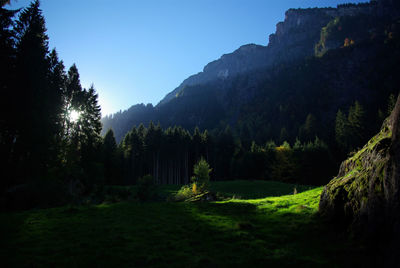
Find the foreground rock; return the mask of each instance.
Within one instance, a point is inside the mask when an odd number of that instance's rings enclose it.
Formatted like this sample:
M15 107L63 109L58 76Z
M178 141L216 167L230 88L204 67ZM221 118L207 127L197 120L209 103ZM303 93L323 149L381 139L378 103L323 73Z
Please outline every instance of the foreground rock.
M359 151L352 157L342 163L337 177L332 180L324 189L322 193L319 208L321 214L336 221L346 224L354 235L361 235L371 241L384 242L385 247L391 247L400 236L400 95L391 116L385 120L379 133L375 136ZM390 248L387 252L391 252Z

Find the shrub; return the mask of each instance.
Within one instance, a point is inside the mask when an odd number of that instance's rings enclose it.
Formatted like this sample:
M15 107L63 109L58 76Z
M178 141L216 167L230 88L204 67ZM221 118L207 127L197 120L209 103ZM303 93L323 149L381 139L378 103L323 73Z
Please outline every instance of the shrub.
M180 190L174 195L173 200L176 201L183 201L188 199L194 196L192 186L190 185L183 185Z

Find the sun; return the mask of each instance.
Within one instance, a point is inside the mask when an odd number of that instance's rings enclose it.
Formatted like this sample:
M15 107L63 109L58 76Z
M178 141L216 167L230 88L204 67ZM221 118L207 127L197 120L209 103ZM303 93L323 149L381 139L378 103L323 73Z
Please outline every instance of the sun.
M69 118L71 122L76 122L79 118L81 114L79 111L73 110L72 110L69 115Z

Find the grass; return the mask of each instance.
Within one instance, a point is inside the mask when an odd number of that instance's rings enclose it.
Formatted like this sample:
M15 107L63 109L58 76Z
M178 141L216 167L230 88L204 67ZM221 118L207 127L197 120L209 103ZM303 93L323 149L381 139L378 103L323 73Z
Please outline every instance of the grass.
M359 264L363 251L346 240L343 235L339 235L331 230L331 226L324 224L317 215L319 198L322 188L318 187L295 195L279 196L245 200L234 199L220 202L202 203L142 202L123 202L93 206L65 207L0 214L0 256L3 267L176 267L252 267L317 266L340 267ZM211 186L227 194L236 194L245 197L258 197L264 191L264 197L270 195L279 195L280 191L287 193L293 192L293 185L277 184L273 182L243 182L231 182L215 183ZM159 190L167 194L176 191L179 187L167 186ZM256 186L257 190L253 194L251 189ZM307 188L299 187L300 191Z
M267 196L280 196L284 195L293 194L295 187L298 193L308 190L316 187L311 186L307 186L294 184L289 184L280 182L272 181L266 181L256 180L254 181L238 180L225 182L226 181L211 182L210 187L211 191L217 193L222 196L229 198L240 199L252 199L263 198ZM181 187L181 185L162 185L158 187L158 194L163 198L165 198L172 194L176 193ZM132 186L133 189L136 186Z

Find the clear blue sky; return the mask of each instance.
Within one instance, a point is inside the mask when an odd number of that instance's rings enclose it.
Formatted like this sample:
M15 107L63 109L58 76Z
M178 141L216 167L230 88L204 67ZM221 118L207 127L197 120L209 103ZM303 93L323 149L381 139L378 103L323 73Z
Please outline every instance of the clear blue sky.
M93 82L98 92L103 115L126 109L137 103L150 103L157 104L167 93L171 91L190 75L200 72L207 63L235 50L242 45L252 43L267 45L269 34L274 33L276 23L283 20L285 11L290 8L325 7L350 2L368 2L364 0L209 0L121 0L117 1L105 0L42 0L41 5L46 21L51 48L56 48L67 69L75 62L81 75L82 86L87 87ZM26 7L30 1L24 0L15 0L11 8Z

